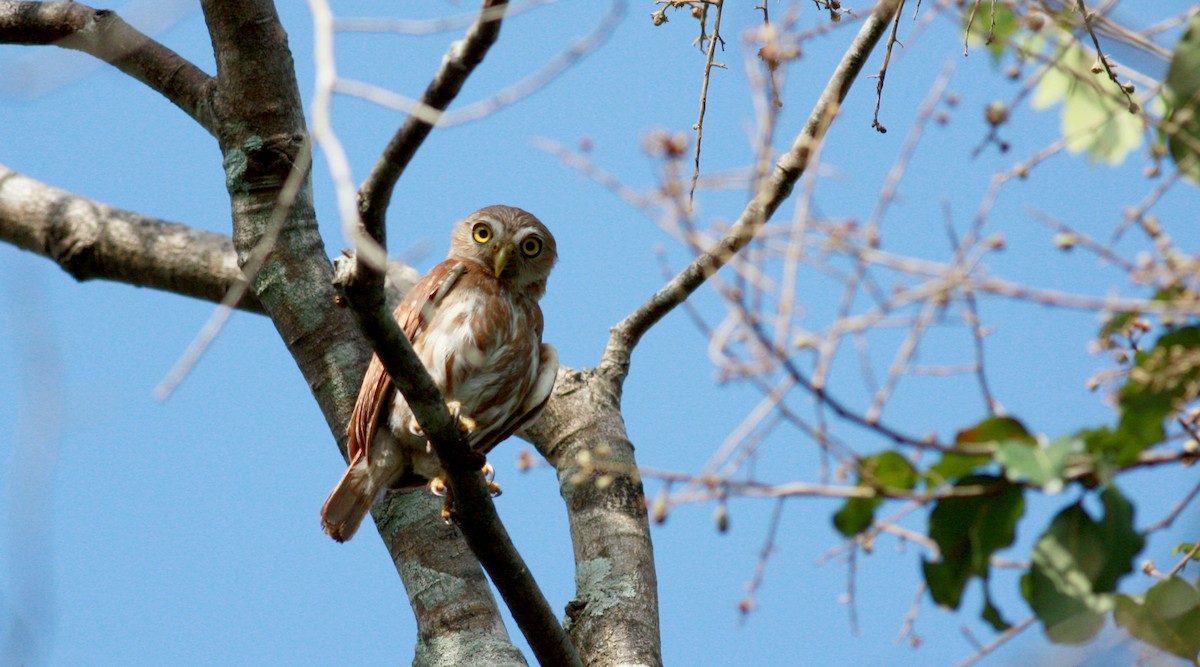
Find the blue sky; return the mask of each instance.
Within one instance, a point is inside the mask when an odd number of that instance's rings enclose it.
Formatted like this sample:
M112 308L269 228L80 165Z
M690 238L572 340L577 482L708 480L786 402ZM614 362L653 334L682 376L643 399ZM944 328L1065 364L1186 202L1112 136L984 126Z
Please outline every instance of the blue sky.
M343 546L321 534L316 512L344 466L304 382L266 318L238 313L170 401L157 404L151 393L213 310L208 303L120 284L77 283L44 259L0 245L0 396L0 454L6 458L0 496L0 626L25 618L33 638L28 656L46 665L391 664L409 662L415 629L402 587L373 528ZM655 188L659 165L642 152L642 139L652 130L686 131L695 121L703 58L690 44L697 29L682 13L655 29L649 3L634 2L605 45L541 91L476 123L435 131L399 183L389 217L390 250L425 271L445 254L450 224L486 204L506 203L532 210L556 233L560 258L544 302L547 338L571 367L594 366L611 327L663 283L656 246L676 269L689 261L688 251L627 204L534 147L536 136L575 146L587 136L592 160L640 191ZM788 501L755 612L742 620L735 608L757 564L772 508L771 501L731 501L731 531L715 531L711 505L680 507L654 533L667 664L952 664L973 652L962 626L986 643L993 635L974 618L982 601L974 584L957 616L924 601L915 628L924 641L918 649L895 641L919 583L919 547L884 539L857 563L857 637L844 604L848 565L818 558L840 542L828 519L837 502L812 499ZM58 187L125 209L226 233L231 224L216 142L157 94L84 56L43 48L0 47L1 164ZM866 219L924 95L948 62L961 100L947 126L930 126L883 226L885 248L930 259L948 257L942 202L961 232L974 214L991 176L1056 139L1056 114L1022 109L1004 135L1012 150L969 155L986 133L982 107L1016 91L978 50L964 58L955 21L939 17L897 54L881 109L886 136L870 129L874 80L860 80L828 138L816 201L823 216ZM751 386L716 383L703 335L678 311L651 330L637 350L624 401L626 422L643 466L696 471L760 397ZM1003 193L988 228L1006 237L1008 250L988 260L995 273L1041 286L1103 294L1121 277L1084 253L1062 254L1028 211L1039 209L1102 237L1154 185L1140 177L1140 157L1120 169L1089 167L1085 157L1061 155ZM1108 362L1087 352L1096 317L990 298L980 308L996 331L988 340L989 377L1001 402L1035 430L1053 435L1112 420L1102 395L1085 391L1084 382ZM561 611L574 590L570 537L550 470L516 471L521 442L511 441L491 455L505 490L497 507L552 604ZM522 78L595 26L608 4L564 1L515 17L458 99L477 101ZM703 168L717 173L752 160L743 31L759 20L748 3L730 3L723 28L727 44L711 83ZM338 37L339 71L416 97L456 32L420 37L345 34ZM985 414L968 379L907 380L883 415L902 429L948 435ZM777 145L790 144L853 29L808 41L787 80ZM334 123L360 181L402 117L362 101L338 98ZM811 441L784 431L766 445L760 465L768 481L815 480L819 461ZM1122 487L1139 503L1142 526L1161 517L1195 477L1190 470L1132 476ZM157 37L210 73L213 59L200 12L194 7ZM1200 198L1193 187L1179 187L1157 209L1182 248L1200 251L1200 236L1191 225ZM305 3L281 3L306 101L312 95L311 26ZM1079 656L1046 647L1034 628L989 663L1076 664ZM319 160L313 182L322 228L331 255L343 246L327 172ZM1034 499L1010 557L1023 558L1053 512L1075 496ZM799 297L816 322L835 307L840 292L813 272ZM735 219L745 193L704 193L698 209L705 220ZM1011 575L992 582L997 601L1011 621L1027 615ZM87 72L25 100L18 74L51 77L85 66ZM835 390L861 404L863 394L851 354L835 365ZM1190 510L1174 534L1154 539L1142 557L1162 559L1198 525ZM926 363L964 361L961 334L922 350ZM413 17L464 10L457 3L400 3L399 13ZM395 3L336 3L340 15L395 12ZM694 300L713 323L725 315L719 299L706 288ZM837 432L865 453L882 447L866 433L841 426ZM899 337L882 332L871 350L886 362ZM811 3L797 3L806 22L816 20Z

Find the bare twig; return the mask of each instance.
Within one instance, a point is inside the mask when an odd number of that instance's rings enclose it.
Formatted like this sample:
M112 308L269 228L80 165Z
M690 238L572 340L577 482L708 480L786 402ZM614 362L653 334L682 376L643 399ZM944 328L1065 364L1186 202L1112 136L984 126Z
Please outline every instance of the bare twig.
M694 195L700 172L701 145L703 136L703 126L707 104L709 82L715 54L718 44L722 43L720 35L720 26L724 7L723 0L715 0L716 15L712 32L709 41L703 73L699 107L698 119L695 125L696 139L694 151L694 167L689 194L689 204L694 203ZM709 6L705 6L702 11L706 14Z
M872 49L877 44L899 4L899 0L885 0L877 5L846 52L818 101L805 126L790 150L780 158L770 178L765 181L737 220L720 240L701 255L644 304L614 327L598 369L611 380L618 392L628 372L631 352L643 334L659 320L678 305L750 242L791 191L796 181L806 170L815 149L822 141L845 96Z
M975 653L957 664L957 667L969 667L996 650L1025 630L1031 626L1037 619L1036 615L1031 615L999 635L992 641L985 645L979 646Z
M781 498L775 502L773 511L768 525L767 534L760 552L751 581L745 585L747 595L737 604L744 623L746 616L756 608L756 595L761 586L764 579L768 563L776 548L776 537L780 525L785 499Z
M1182 512L1196 497L1200 492L1200 483L1198 483L1182 498L1173 507L1169 513L1157 522L1147 527L1145 531L1148 535L1170 527Z
M589 34L574 42L532 74L486 98L453 110L440 110L426 105L421 101L360 81L340 79L334 83L334 92L360 98L385 107L407 113L413 117L439 127L450 127L470 122L490 115L525 98L543 88L568 69L601 46L610 36L624 14L625 0L615 0L604 18Z
M1128 88L1119 82L1111 64L1101 48L1098 38L1092 25L1094 17L1087 8L1083 0L1076 0L1076 7L1083 20L1085 28L1091 38L1097 54L1098 61L1103 68L1111 82L1119 88L1128 103L1128 108L1131 113L1135 113L1141 108L1133 99L1131 93L1132 87Z
M475 454L447 410L443 396L384 304L381 267L358 260L343 287L358 324L401 395L405 398L445 470L455 501L453 518L509 608L539 662L544 665L582 665L578 655L498 517ZM386 249L384 215L396 181L434 125L411 115L388 144L359 193L365 232ZM448 106L499 35L501 17L495 12L506 0L485 0L478 20L472 25L463 41L453 45L422 99L422 103L439 112Z
M881 133L887 133L887 128L879 122L879 113L887 72L891 59L893 45L899 43L896 36L898 31L898 27L902 14L904 0L901 0L900 5L897 9L893 21L891 31L886 44L884 58L877 76L876 99L872 123L872 127Z

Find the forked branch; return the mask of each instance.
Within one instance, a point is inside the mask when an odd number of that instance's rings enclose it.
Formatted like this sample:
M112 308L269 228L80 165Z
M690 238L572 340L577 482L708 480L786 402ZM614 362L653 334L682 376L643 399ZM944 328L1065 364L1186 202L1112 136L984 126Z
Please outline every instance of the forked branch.
M0 2L0 43L35 45L52 45L87 53L115 67L161 94L185 112L211 134L216 134L216 122L209 102L208 91L212 84L212 78L180 55L132 27L111 10L99 10L74 2Z
M750 242L788 196L823 140L849 89L901 4L900 0L882 0L875 7L841 60L790 150L781 156L772 172L724 236L672 279L646 302L614 327L598 368L618 393L629 370L632 351L646 331L684 300Z
M359 326L423 429L444 468L455 503L454 520L502 596L541 665L581 665L578 655L500 520L480 470L480 462L447 410L444 398L385 305L379 268L360 258L351 267L344 289ZM447 108L498 36L506 0L485 0L478 18L462 41L454 43L422 99L422 111L409 116L385 149L359 193L360 209L366 233L386 250L385 215L396 181L442 113Z

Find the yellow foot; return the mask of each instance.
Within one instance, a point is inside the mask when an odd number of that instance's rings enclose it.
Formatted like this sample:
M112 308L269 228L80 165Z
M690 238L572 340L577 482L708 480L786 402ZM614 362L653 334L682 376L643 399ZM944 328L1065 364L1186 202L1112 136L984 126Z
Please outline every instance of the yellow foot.
M470 435L477 427L477 422L469 416L462 413L462 406L460 402L456 401L448 401L446 405L451 417L457 422L459 430L465 435ZM422 437L424 433L423 429L420 425L415 417L411 417L407 425L408 431L415 436Z
M468 435L474 431L477 426L477 422L469 416L462 413L462 404L458 401L447 401L447 408L451 416L457 423L460 430L464 435Z
M451 490L442 477L436 477L429 481L428 487L431 493L436 496L443 498L441 513L441 517L446 523L450 523L451 512L453 503Z

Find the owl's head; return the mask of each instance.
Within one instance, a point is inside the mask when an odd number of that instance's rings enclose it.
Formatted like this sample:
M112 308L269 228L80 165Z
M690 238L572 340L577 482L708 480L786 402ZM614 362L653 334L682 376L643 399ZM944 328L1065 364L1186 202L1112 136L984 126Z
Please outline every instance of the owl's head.
M477 211L458 224L453 232L449 257L472 260L482 265L502 282L529 293L537 299L544 293L547 279L557 258L555 238L535 216L518 208L494 204Z

